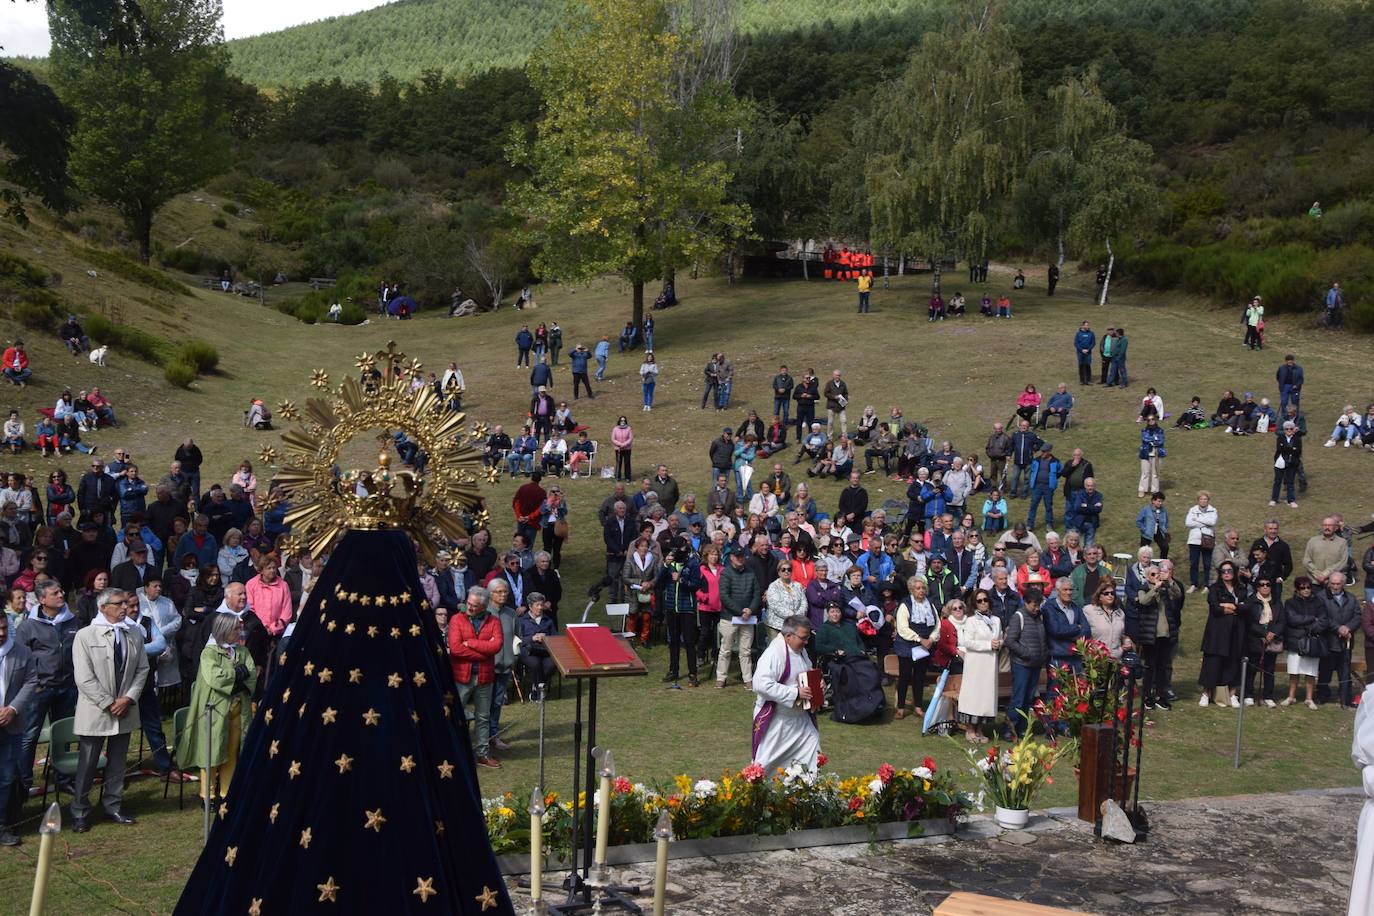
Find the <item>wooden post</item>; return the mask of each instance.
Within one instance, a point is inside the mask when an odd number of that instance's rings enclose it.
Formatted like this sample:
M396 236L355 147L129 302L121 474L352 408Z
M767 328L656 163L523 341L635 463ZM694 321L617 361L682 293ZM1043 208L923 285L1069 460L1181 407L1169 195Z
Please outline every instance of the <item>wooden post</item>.
M1100 816L1101 804L1108 796L1114 760L1113 748L1114 740L1114 730L1110 724L1092 724L1083 727L1080 737L1080 748L1078 818L1094 824Z

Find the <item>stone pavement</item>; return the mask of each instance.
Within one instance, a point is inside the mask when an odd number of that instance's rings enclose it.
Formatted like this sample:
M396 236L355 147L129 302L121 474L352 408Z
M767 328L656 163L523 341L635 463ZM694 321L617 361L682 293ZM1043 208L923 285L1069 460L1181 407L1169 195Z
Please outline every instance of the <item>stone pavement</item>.
M1066 808L1035 815L1027 831L1002 831L986 817L974 817L958 836L670 861L668 913L678 916L761 916L765 914L850 916L927 913L951 892L963 890L1104 914L1249 914L1260 913L1345 914L1363 794L1352 788L1142 804L1151 819L1151 836L1136 845L1109 844L1094 838L1091 829ZM645 887L644 910L651 911L652 862L621 871L622 880ZM512 888L519 913L529 896ZM552 878L547 899L553 899Z

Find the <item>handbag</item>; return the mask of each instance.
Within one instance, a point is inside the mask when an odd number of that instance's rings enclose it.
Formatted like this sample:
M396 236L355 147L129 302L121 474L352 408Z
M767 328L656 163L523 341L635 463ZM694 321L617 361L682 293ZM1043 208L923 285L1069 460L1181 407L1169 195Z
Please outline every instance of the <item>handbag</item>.
M568 522L564 519L559 519L554 522L553 529L554 536L560 539L564 539L568 538L570 531Z
M1200 537L1200 547L1205 550L1209 551L1215 548L1216 543L1214 534L1202 534Z

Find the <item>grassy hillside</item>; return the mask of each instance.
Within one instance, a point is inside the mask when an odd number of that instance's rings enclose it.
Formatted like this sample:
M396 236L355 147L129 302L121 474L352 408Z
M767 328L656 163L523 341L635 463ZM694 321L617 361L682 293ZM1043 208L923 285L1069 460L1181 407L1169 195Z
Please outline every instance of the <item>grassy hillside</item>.
M556 25L564 8L564 0L400 0L382 7L230 42L234 73L259 86L293 85L316 79L375 80L385 73L407 82L428 68L462 76L498 66L518 66ZM823 0L739 0L738 22L742 31L750 34L859 28L865 22L879 41L895 21L907 30L932 24L949 6L948 0L854 0L840 5ZM1126 6L1108 0L1010 0L1012 20L1022 26L1048 21L1075 22L1147 21L1164 31L1189 28L1198 21L1252 6L1254 0L1150 0Z

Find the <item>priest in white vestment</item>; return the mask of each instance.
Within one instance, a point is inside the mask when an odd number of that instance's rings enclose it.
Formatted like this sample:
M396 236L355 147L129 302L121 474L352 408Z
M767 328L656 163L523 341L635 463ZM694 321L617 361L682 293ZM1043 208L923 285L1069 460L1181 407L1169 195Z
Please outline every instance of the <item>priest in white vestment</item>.
M798 686L798 674L813 668L805 649L811 630L810 621L804 616L791 616L784 621L781 634L767 647L755 667L752 688L757 695L753 734L753 760L767 772L794 764L815 768L820 750L819 733L812 714L802 703L811 697L811 690Z
M1365 688L1355 719L1352 752L1353 761L1360 768L1366 800L1358 822L1358 842L1348 916L1366 916L1374 911L1374 684Z

